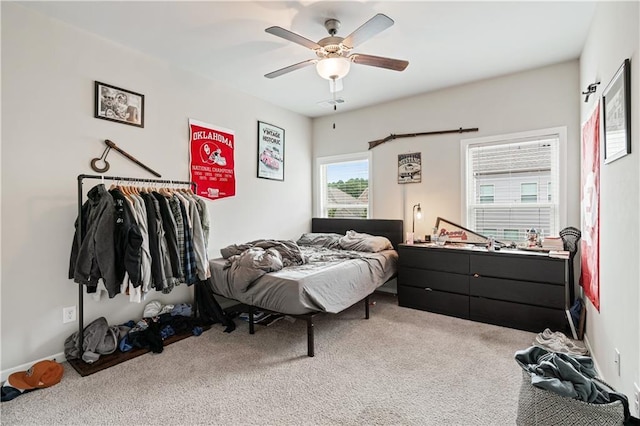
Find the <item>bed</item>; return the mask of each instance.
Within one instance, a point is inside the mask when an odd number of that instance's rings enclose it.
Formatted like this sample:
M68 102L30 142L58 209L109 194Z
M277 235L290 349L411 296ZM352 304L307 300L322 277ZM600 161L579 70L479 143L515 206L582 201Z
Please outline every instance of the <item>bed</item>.
M272 240L260 241L261 247L267 250L274 249L284 254L284 268L270 272L262 272L249 278L241 274L247 272L238 266L240 257L247 254L247 245L234 246L221 250L227 258L230 254L241 253L232 258L235 263L230 267L230 262L223 257L210 260L211 277L209 283L214 293L247 305L249 312L249 334L255 333L254 311L259 310L287 315L307 321L307 356L314 357L314 316L324 313L338 313L363 300L365 307L365 318L369 319L369 296L379 287L396 276L397 268L397 245L402 242L403 224L402 220L372 219L345 219L313 218L311 232L302 236L295 248L300 250L304 263L294 261L297 253L290 256L294 259L287 265L289 243ZM350 246L351 250L344 250L335 246L332 234L354 238L340 241L355 241L358 245ZM377 238L361 240L363 233ZM360 240L366 243L363 250ZM260 261L266 262L261 256Z

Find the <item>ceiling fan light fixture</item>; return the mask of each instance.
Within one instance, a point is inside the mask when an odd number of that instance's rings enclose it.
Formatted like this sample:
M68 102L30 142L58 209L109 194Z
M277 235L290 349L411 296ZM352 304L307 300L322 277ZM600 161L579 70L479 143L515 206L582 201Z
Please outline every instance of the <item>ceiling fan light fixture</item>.
M329 80L337 80L342 78L346 76L350 69L351 62L348 58L340 57L335 57L331 58L324 58L317 62L316 69L319 75L323 78Z

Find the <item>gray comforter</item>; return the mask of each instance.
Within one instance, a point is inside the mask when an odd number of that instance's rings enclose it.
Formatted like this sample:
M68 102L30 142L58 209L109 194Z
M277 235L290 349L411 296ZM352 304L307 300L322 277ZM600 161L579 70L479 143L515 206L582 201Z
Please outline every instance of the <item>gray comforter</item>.
M270 240L262 239L239 245L234 244L221 249L221 254L227 261L225 267L229 269L228 277L233 286L244 292L253 282L267 273L278 271L287 266L301 265L305 263L305 259L299 247L295 242L287 240Z
M349 250L340 250L300 245L297 249L293 248L294 256L298 264L279 269L278 256L283 254L275 248L294 247L291 241L266 247L262 239L261 243L228 247L221 250L228 258L210 259L211 276L209 283L216 294L251 305L291 315L302 314L314 311L337 313L359 301L396 274L397 251L387 250L378 253L360 252Z

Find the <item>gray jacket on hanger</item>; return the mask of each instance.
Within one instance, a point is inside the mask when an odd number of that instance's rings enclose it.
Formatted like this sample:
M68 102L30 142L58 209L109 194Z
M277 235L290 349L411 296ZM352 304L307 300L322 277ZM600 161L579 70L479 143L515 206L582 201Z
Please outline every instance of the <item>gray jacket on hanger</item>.
M120 292L120 286L116 279L114 238L115 224L115 210L113 197L108 192L103 184L97 184L87 194L88 199L83 207L82 242L78 244L77 235L78 231L76 222L76 234L73 241L70 265L70 277L77 283L86 284L88 292L95 292L99 279L103 278L105 286L111 299Z

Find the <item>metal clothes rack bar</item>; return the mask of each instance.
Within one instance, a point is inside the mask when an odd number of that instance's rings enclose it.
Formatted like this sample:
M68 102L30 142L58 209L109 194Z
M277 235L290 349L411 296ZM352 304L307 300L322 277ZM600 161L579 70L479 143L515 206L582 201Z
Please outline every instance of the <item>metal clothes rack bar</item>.
M197 183L190 181L182 181L162 179L135 178L129 177L109 176L81 174L77 176L78 202L78 220L76 237L79 247L82 243L82 216L83 194L83 180L88 179L95 179L103 181L120 181L146 183L159 183L183 185L189 185L193 187L194 193L197 193ZM83 326L83 284L79 283L78 286L78 344L80 353L82 353L84 324Z

